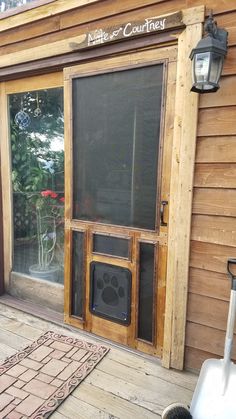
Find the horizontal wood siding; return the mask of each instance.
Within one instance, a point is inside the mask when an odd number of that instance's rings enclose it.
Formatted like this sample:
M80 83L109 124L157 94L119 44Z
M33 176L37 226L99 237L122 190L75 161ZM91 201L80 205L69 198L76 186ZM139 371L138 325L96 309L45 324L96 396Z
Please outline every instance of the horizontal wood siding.
M236 217L236 189L206 188L195 188L194 191L193 210L193 214L201 214L216 215L220 216L221 215L229 217Z
M145 0L71 0L65 1L59 0L52 3L15 15L10 19L2 19L0 27L0 57L1 77L18 77L13 73L24 71L24 62L28 61L27 71L38 72L48 72L43 59L50 56L50 51L55 56L64 53L63 62L67 65L74 62L78 53L69 48L70 40L96 28L114 26L130 20L138 20L148 17L161 15L205 4L207 14L212 9L219 27L225 27L229 33L229 47L223 70L223 76L220 81L221 87L217 93L202 95L199 102L199 117L194 186L189 285L189 293L186 334L185 366L189 368L199 368L203 360L211 356L221 356L223 352L224 337L229 295L229 283L226 273L226 262L229 257L236 257L236 88L236 0L205 0ZM165 42L164 34L158 35L159 42ZM92 59L85 54L86 59ZM49 65L53 65L53 58Z
M236 140L236 136L226 136L222 136L206 137L199 137L198 142L196 156L196 163L234 163L236 160L236 146L235 148Z
M229 33L229 48L223 71L223 76L220 81L221 87L217 93L202 95L199 102L199 116L194 185L190 264L189 279L189 291L187 318L186 335L185 367L199 369L204 360L211 357L222 357L223 353L230 292L230 282L226 272L226 265L228 257L236 257L236 115L236 91L235 87L236 77L236 6L235 2L206 1L208 9L214 2L213 13L221 13L216 18L219 27L225 27ZM233 351L233 358L236 359L236 339Z

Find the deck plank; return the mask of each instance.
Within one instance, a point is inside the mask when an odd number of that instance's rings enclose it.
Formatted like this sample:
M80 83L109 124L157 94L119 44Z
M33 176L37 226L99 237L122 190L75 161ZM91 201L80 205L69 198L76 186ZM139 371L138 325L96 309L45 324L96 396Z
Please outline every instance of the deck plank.
M73 391L73 396L79 400L95 406L99 409L105 411L103 412L109 413L112 418L114 417L130 419L154 419L160 416L131 402L123 399L110 393L106 392L100 388L90 384L86 380L83 384Z
M0 329L3 330L9 331L22 337L30 340L33 341L38 338L43 331L42 331L24 323L16 320L9 319L1 315L0 316Z
M0 343L0 362L4 360L6 358L12 355L16 352L15 349L14 349L7 345L3 343Z
M188 372L179 372L162 368L158 359L147 357L111 344L102 342L111 349L107 355L97 366L52 415L52 419L134 419L150 419L159 418L164 408L169 404L176 401L189 404L198 376ZM3 360L25 346L29 344L47 330L52 330L61 334L65 334L96 343L102 341L92 335L88 335L67 326L52 323L10 307L0 302L0 359Z
M72 395L73 396L69 396L69 401L68 399L58 408L58 412L63 414L67 419L90 419L94 418L99 419L109 419L111 418L110 414L103 411L87 403L82 400L79 400ZM112 419L116 419L115 415Z
M66 416L65 416L61 413L60 413L58 411L54 412L51 416L51 419L67 419Z
M163 368L158 360L151 361L144 358L145 357L140 356L137 362L137 357L133 356L133 353L129 353L128 351L123 351L119 349L114 350L116 351L110 351L106 358L114 361L129 368L140 371L144 372L146 376L159 377L165 381L170 382L179 386L193 391L195 387L197 380L197 376L195 376L191 373L186 371L182 372L175 370L167 370Z
M139 377L136 377L136 384L128 382L126 375L123 374L123 379L119 377L119 373L112 375L110 371L106 372L100 371L96 368L86 379L86 382L98 387L108 393L110 393L123 399L133 403L152 412L160 414L163 410L164 407L174 401L180 401L188 404L191 399L191 391L184 390L177 386L174 386L170 383L164 384L166 383L160 379L158 383L154 382L152 386L150 382L148 388L143 387L146 383L144 379L140 384Z
M15 334L6 330L2 330L0 327L0 343L2 343L16 350L22 349L24 347L28 345L31 341L28 339L22 337L17 334Z

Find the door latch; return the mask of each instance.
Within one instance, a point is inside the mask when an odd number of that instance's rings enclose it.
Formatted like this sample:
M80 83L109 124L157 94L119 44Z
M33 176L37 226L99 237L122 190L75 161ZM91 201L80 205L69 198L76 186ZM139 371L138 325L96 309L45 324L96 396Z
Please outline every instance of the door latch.
M164 218L165 208L168 204L168 201L163 200L162 202L161 200L160 213L160 225L163 226L167 226L167 224L168 223L164 222Z

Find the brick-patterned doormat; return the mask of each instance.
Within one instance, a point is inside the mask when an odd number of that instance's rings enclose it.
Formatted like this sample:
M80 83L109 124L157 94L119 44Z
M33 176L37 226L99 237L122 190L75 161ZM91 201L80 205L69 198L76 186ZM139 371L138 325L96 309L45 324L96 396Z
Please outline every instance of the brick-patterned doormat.
M48 418L65 399L83 380L93 369L106 354L108 350L106 347L89 343L72 337L65 336L49 331L23 350L8 358L0 366L0 419L22 419L30 418L35 419Z

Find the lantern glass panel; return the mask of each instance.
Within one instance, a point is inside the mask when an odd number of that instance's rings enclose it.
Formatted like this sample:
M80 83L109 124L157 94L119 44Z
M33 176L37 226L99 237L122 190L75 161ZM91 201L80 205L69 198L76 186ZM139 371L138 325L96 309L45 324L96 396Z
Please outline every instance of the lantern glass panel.
M219 79L222 71L223 63L223 56L215 53L212 53L210 72L210 75L209 80L211 83L218 84Z
M210 60L210 52L206 52L202 53L197 53L195 57L194 68L195 75L194 79L196 83L204 83L208 81L209 74Z

